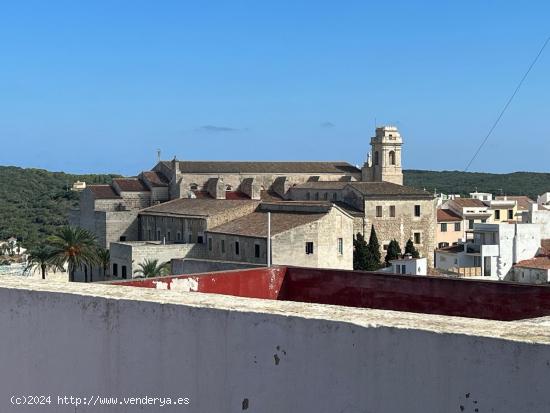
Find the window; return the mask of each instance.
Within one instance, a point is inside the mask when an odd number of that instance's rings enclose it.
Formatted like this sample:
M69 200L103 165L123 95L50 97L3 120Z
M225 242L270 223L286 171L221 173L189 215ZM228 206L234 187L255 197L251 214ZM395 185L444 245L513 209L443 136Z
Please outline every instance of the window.
M259 244L255 244L255 258L259 258L260 256L260 246Z
M495 218L496 220L500 220L500 210L495 210Z
M213 250L212 239L211 237L208 237L208 250L211 251Z
M447 232L447 223L442 223L441 226L441 232Z
M190 186L191 191L192 190L196 190L198 189L198 185L196 183L192 183Z
M383 250L386 251L388 250L389 246L389 244L384 244L383 246Z
M395 153L394 151L390 151L389 154L389 164L391 165L395 165L396 163L396 158Z
M458 222L454 224L454 229L456 232L461 231L461 224L462 223Z
M240 255L240 246L239 241L235 241L235 255Z
M420 217L421 215L421 206L419 205L415 205L414 208L414 216L416 217Z
M514 219L514 215L513 210L508 210L508 218L509 220L513 220Z
M472 219L468 221L468 227L469 229L473 229L474 225L474 220Z
M120 236L119 240L122 242L126 241L127 237L125 236Z
M170 241L171 241L171 233L169 230L167 233L167 240Z
M332 198L335 202L337 199L337 194L335 191L332 195Z
M391 205L389 210L390 212L390 217L395 217L396 215L396 207L393 205Z
M442 242L438 244L438 248L444 248L449 246L449 243L445 242Z
M221 241L221 251L224 255L225 253L225 241L223 238Z
M419 232L415 232L414 235L414 243L417 244L421 244L421 233Z
M226 191L232 191L232 186L231 185L227 185L226 187Z
M383 213L382 206L376 206L376 217L382 217Z
M317 191L315 194L315 200L319 200L319 194Z
M121 277L124 279L128 278L127 277L127 268L124 264L121 268Z
M406 265L401 265L401 274L406 274Z
M338 253L339 255L343 255L343 238L338 238L337 241Z
M177 232L177 241L181 241L181 233L179 232Z
M374 154L374 165L379 165L379 154L377 150Z
M148 231L148 240L152 240L152 232L150 228Z
M161 231L159 230L157 230L157 236L156 240L159 241L160 241L161 237Z
M310 200L311 199L311 195L308 191L306 194L306 200Z
M192 235L190 232L188 235L188 242L191 243L192 243Z
M197 238L197 243L202 244L204 243L204 239L202 235L198 235Z
M328 200L328 194L326 191L323 196L324 198L324 200Z
M307 255L312 254L313 254L314 250L314 243L312 242L306 242L305 245L305 251Z

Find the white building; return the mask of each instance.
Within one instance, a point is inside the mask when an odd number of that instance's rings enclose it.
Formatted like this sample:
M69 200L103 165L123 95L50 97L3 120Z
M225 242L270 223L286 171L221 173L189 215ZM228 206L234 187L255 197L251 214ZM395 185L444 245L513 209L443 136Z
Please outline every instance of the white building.
M521 261L514 266L513 276L513 280L518 282L534 284L545 284L550 282L550 257L546 256L542 256L540 257L536 257L532 259Z
M497 280L510 279L509 273L515 263L535 257L541 246L541 239L540 226L536 224L517 224L503 223L499 224L475 224L472 239L468 242L447 248L436 250L436 268L466 276L479 276L484 278Z
M531 204L528 212L523 212L523 221L534 224L539 224L541 228L541 235L542 239L550 239L550 206L549 201L550 197L550 193L546 193L538 197L538 200L536 204Z
M402 258L390 261L392 272L403 275L427 275L427 258L413 258L410 256L406 256Z

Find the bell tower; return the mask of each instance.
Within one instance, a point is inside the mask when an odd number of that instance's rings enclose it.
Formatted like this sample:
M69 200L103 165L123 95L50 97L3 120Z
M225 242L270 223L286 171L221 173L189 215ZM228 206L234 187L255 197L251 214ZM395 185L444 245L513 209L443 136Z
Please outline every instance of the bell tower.
M373 182L388 182L403 185L403 178L401 162L402 146L402 138L397 128L393 126L377 127L375 136L371 138L371 152L362 170L362 180Z

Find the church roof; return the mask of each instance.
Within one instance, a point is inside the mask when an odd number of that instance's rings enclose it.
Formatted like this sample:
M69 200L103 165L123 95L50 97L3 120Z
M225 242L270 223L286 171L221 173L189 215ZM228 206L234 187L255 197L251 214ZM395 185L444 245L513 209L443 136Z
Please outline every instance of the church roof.
M113 183L117 184L121 191L130 192L145 192L149 191L149 190L140 179L132 178L117 178L113 179Z
M410 187L387 182L352 182L348 184L361 193L366 198L384 198L389 197L421 199L432 199L435 197L430 192Z
M149 182L151 186L156 187L164 187L168 186L169 181L168 180L164 175L159 172L155 171L147 171L142 173L143 177Z
M239 208L246 205L257 205L260 201L246 200L219 200L211 198L182 198L166 202L141 210L139 214L150 215L167 215L190 216L202 216L206 217L222 213L225 213L233 208Z
M314 174L318 173L339 174L361 173L360 169L346 162L337 161L333 162L282 162L260 161L178 161L180 172L184 173L213 174L223 173L266 174L290 174L295 173ZM171 169L171 162L167 161L163 161L164 165Z
M120 199L120 197L111 186L112 185L88 185L87 189L89 189L93 194L95 199Z
M211 233L216 233L254 237L267 237L267 212L254 212L226 223L207 231ZM299 226L314 222L326 215L326 213L308 213L286 212L271 212L271 235L275 235Z

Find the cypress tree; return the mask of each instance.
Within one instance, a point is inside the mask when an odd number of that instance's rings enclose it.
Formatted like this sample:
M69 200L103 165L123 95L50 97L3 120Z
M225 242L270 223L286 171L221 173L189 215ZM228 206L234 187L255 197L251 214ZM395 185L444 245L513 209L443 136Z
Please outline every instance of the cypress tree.
M381 266L381 258L380 247L377 236L376 231L373 224L371 231L369 239L368 247L367 266L366 270L371 271L378 270Z
M409 239L406 244L405 249L405 254L409 254L414 258L419 258L420 256L418 251L415 247L413 241L410 239Z
M365 270L367 266L368 247L363 235L360 233L356 233L358 234L354 237L353 244L354 248L353 257L353 266L354 270Z
M397 241L394 239L389 243L386 256L385 259L386 265L390 266L389 265L391 260L397 259L400 258L401 254L401 249Z

